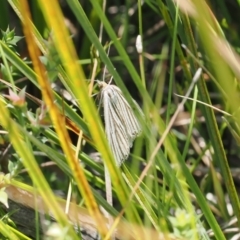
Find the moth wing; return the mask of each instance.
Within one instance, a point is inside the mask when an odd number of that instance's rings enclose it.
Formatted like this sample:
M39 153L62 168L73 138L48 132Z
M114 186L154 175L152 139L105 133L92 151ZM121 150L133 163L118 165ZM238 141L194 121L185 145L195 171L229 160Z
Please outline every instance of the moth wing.
M119 119L121 119L122 122L126 129L126 131L128 135L129 141L129 143L132 147L132 143L135 138L141 133L141 128L140 124L128 102L125 99L122 94L120 89L115 86L110 86L114 89L113 90L114 93L112 103L114 106L118 115ZM134 102L139 109L141 109L140 108L135 101Z
M105 130L108 142L113 153L116 161L118 165L122 165L120 164L125 160L126 160L129 155L130 151L130 147L128 141L128 135L124 126L120 120L118 116L115 108L112 104L112 94L111 90L106 92L106 90L102 92L102 95L104 111Z

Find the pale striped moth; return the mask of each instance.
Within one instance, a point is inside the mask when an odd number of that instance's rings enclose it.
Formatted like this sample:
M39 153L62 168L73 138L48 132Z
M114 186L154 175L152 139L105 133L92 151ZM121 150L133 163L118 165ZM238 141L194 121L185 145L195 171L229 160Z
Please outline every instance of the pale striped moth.
M121 90L116 86L108 84L102 81L97 81L99 88L101 88L101 98L100 102L102 103L104 111L104 115L105 129L107 139L116 161L116 164L119 166L127 159L130 153L130 149L136 137L140 135L141 131L141 126L132 109L122 94ZM140 108L134 100L136 106L140 111Z

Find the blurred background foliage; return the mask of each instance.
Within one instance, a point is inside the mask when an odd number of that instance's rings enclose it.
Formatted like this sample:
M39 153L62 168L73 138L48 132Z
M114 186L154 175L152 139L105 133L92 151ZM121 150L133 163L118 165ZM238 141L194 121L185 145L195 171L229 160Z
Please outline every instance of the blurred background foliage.
M146 0L106 1L106 9L102 10L103 1L65 0L48 2L40 1L9 0L0 2L1 55L0 88L1 93L0 118L0 151L1 183L0 201L2 201L0 231L4 239L25 239L29 237L39 239L77 239L84 238L85 219L82 211L87 209L94 228L95 240L99 235L106 240L113 231L106 228L107 218L103 222L104 209L114 217L122 220L115 226L117 239L157 239L161 237L168 239L240 239L239 230L240 225L239 188L240 181L239 126L239 59L240 33L239 16L240 2L236 0L227 1L221 0L204 2L195 0L177 1ZM98 86L91 87L90 79L100 79L108 82L112 74L114 83L119 87L128 101L135 99L144 111L145 119L137 115L143 126L143 134L135 142L130 157L120 169L116 167L103 134L101 121L103 114L99 101ZM18 223L10 220L16 210L7 210L7 199L17 202L34 209L36 214L50 215L58 223L57 227L51 221L47 224L37 217L32 220L34 228L30 233L19 228ZM194 75L199 67L204 69L190 97L200 101L188 100L172 123L171 118L177 111L182 99L174 93L184 95L191 84ZM73 231L64 213L65 207L58 208L59 197L64 198L63 207L69 200L78 206L76 212L81 219L73 220L70 211L67 216L79 231ZM105 199L105 182L103 161L109 170L113 187L113 207ZM143 53L138 53L135 46L139 33L143 41ZM158 145L169 123L171 130L162 144ZM149 169L144 179L139 178L150 161ZM31 51L41 51L35 62ZM52 210L51 214L40 209L42 205ZM139 179L140 185L137 191L131 191ZM103 24L102 41L97 40ZM53 236L52 229L59 229L59 235ZM103 79L103 72L107 65L107 77ZM85 96L87 86L90 90L90 97ZM33 203L27 197L30 193L33 197ZM31 16L32 25L26 21ZM24 192L19 197L19 188ZM42 203L35 207L40 198ZM28 2L29 11L24 8ZM105 53L110 45L109 55ZM61 28L67 29L68 36ZM33 38L27 34L27 30L32 34Z

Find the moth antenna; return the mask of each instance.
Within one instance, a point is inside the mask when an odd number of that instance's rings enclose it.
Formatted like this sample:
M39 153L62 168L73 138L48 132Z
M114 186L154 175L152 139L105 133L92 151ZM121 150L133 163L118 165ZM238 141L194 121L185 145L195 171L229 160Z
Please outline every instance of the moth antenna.
M111 78L108 84L111 84L113 79L113 76L111 76Z
M103 75L103 82L105 80L107 68L106 69L106 65L105 64ZM111 45L109 45L107 52L107 56L109 56ZM111 83L112 79L112 77L110 81Z

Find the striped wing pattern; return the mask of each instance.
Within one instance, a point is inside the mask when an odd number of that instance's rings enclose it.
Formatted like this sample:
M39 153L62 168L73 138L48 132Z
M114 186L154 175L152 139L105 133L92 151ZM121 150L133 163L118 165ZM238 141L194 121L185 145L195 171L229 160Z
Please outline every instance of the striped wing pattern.
M141 127L137 119L134 114L133 110L123 96L121 91L118 87L113 85L109 85L104 82L98 81L98 84L101 89L101 101L103 105L104 111L105 130L107 139L109 143L111 149L114 155L117 165L120 166L124 160L128 158L132 144L134 140L141 132Z

